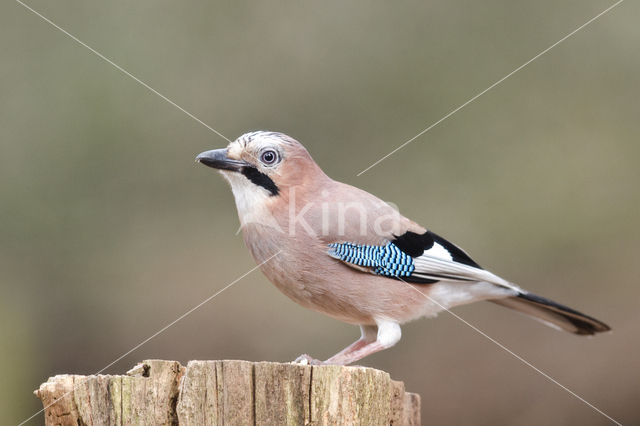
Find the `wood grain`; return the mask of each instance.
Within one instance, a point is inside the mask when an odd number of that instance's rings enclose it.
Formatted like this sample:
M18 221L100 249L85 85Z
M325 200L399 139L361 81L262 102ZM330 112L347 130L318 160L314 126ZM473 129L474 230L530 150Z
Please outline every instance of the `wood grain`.
M418 395L405 392L404 383L391 380L386 372L365 367L311 366L286 363L254 362L232 360L190 361L185 368L175 361L148 360L139 364L125 375L99 375L95 376L59 375L51 378L35 392L45 407L45 425L52 425L328 425L420 425L420 399Z

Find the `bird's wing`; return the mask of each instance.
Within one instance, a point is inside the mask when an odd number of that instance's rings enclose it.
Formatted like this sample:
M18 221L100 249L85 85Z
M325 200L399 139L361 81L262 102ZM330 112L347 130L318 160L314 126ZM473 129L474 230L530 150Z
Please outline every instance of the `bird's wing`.
M374 274L418 284L432 283L440 281L475 282L482 281L519 291L518 287L511 283L482 268L466 254L463 250L434 233L430 231L421 234L408 231L399 236L395 236L384 245L376 245L360 244L349 241L334 242L328 245L328 254L354 268Z

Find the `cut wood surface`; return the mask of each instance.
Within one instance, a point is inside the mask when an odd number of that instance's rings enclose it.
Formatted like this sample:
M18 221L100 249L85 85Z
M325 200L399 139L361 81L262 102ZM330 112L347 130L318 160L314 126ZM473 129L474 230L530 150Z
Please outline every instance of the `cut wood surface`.
M420 425L420 398L417 394L407 393L402 382L393 381L386 372L365 367L313 366L285 363L237 361L190 361L185 368L176 361L148 360L137 365L125 375L57 375L41 385L34 393L44 402L45 425L293 425Z

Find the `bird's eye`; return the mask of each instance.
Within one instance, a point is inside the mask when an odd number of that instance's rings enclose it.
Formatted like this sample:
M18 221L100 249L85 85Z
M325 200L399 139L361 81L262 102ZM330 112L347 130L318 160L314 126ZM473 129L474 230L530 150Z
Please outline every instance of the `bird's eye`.
M273 165L278 159L278 155L276 151L272 150L265 150L261 155L261 162L265 164L266 165Z

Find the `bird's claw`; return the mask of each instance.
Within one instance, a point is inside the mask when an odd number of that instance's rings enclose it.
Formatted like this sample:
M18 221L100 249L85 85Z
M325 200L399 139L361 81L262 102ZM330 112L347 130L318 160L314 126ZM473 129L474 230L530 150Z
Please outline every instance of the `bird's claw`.
M293 361L294 364L307 365L322 365L325 363L322 361L314 358L306 354L302 354Z

